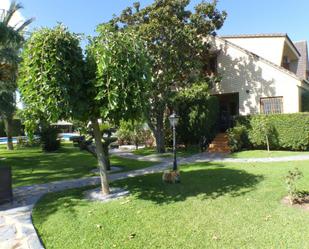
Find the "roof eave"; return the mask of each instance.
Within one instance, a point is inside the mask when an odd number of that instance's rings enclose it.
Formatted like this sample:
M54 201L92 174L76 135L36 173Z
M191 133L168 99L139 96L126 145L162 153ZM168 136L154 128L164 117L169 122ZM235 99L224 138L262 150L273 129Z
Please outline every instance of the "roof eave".
M293 53L294 51L296 55L299 59L301 55L300 53L293 42L292 41L286 33L286 36L285 36L288 42L288 44L293 51Z
M286 74L294 78L299 81L299 83L300 85L303 80L299 78L296 74L274 63L252 52L233 43L228 41L223 38L219 37L213 37L219 39L223 42L230 45L235 47L244 52L261 60L265 62L275 68L276 68Z

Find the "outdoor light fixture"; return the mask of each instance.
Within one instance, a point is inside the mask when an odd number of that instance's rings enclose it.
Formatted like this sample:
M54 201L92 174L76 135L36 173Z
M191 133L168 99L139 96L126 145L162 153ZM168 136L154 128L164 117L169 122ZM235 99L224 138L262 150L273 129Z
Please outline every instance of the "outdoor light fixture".
M169 120L171 125L173 129L173 150L174 158L173 167L173 171L177 171L177 167L176 150L176 127L178 123L179 119L179 115L178 117L174 111L173 113L170 117L169 115Z

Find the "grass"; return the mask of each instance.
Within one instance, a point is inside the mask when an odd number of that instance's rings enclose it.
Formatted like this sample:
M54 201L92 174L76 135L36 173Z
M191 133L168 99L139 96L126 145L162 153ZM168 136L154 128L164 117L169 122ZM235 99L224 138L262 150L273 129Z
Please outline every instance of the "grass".
M244 151L232 153L230 156L230 157L237 158L257 158L276 157L292 156L301 155L309 155L309 152L290 151L272 151L268 152L267 150L247 150L249 151Z
M55 181L93 176L96 174L90 172L97 167L96 159L87 152L81 151L70 144L64 144L62 148L58 152L52 153L45 153L39 148L34 148L20 149L12 151L7 151L4 146L0 146L0 167L7 166L11 166L13 174L13 186L15 187L28 185L45 183ZM127 171L152 166L154 163L121 158L116 156L111 156L111 165L123 167L123 171Z
M64 192L49 194L42 198L35 207L33 213L34 224L46 248L115 248L253 248L309 248L309 215L308 211L287 207L279 202L286 194L286 187L284 183L284 178L288 171L296 166L306 175L301 181L299 187L303 189L309 189L309 161L298 162L272 163L202 163L181 167L181 184L170 185L161 183L161 174L156 174L122 180L112 184L129 189L131 193L129 197L107 203L90 202L83 199L83 189L76 189Z
M173 157L172 149L168 148L166 153L161 153L163 154L157 153L155 148L151 148L145 147L146 148L142 148L133 151L133 154L143 156L147 156L152 155L165 158L168 157L168 158ZM200 152L198 147L197 146L193 146L186 149L182 148L178 148L177 151L177 156L180 157L188 157Z

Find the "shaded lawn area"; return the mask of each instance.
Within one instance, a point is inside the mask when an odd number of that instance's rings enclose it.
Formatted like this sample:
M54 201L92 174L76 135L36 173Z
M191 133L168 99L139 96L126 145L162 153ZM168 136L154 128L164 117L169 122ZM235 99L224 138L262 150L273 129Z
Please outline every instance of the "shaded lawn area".
M268 152L267 150L249 150L245 151L235 152L229 155L229 157L238 158L257 158L276 157L294 156L305 155L309 155L309 152L307 151L303 152L299 151L272 151Z
M93 176L96 174L90 172L97 167L96 159L92 155L85 151L81 151L70 144L65 144L58 152L50 153L45 153L39 148L32 148L20 149L12 151L7 151L4 146L0 146L0 167L5 166L11 166L13 171L13 185L14 187L45 183L55 181ZM147 162L121 158L116 156L111 156L111 162L113 166L118 166L123 167L123 171L128 171L148 167L156 164L152 162Z
M300 183L300 187L309 189L309 161L273 163L248 163L244 164L228 163L201 163L188 166L182 166L181 184L172 185L162 183L160 174L156 174L122 180L112 185L128 188L132 194L128 197L107 203L91 202L83 200L83 189L77 189L55 194L49 194L39 201L34 210L33 215L34 223L47 249L52 248L119 248L230 248L309 248L309 212L284 206L279 202L286 193L284 178L288 171L296 166L304 173L305 177Z
M146 147L148 148L141 148L132 152L133 154L142 156L157 155L155 156L166 158L166 157L170 158L173 157L173 152L171 148L168 148L166 153L162 153L162 154L156 152L156 148L150 148ZM186 149L184 148L177 148L177 156L180 157L188 157L200 152L198 147L196 146L192 146Z

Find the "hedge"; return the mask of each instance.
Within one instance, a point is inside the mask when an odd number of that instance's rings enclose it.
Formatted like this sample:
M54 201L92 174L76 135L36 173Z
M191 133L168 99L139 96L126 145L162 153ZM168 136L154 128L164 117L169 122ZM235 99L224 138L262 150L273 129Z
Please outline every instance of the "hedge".
M236 126L228 131L229 139L230 144L233 150L240 150L246 148L252 148L256 149L265 148L265 144L261 143L264 138L264 134L257 134L256 132L259 128L259 118L261 121L266 118L272 130L269 138L271 149L291 150L300 151L309 150L309 113L297 113L293 114L281 114L261 115L243 116L236 118Z

